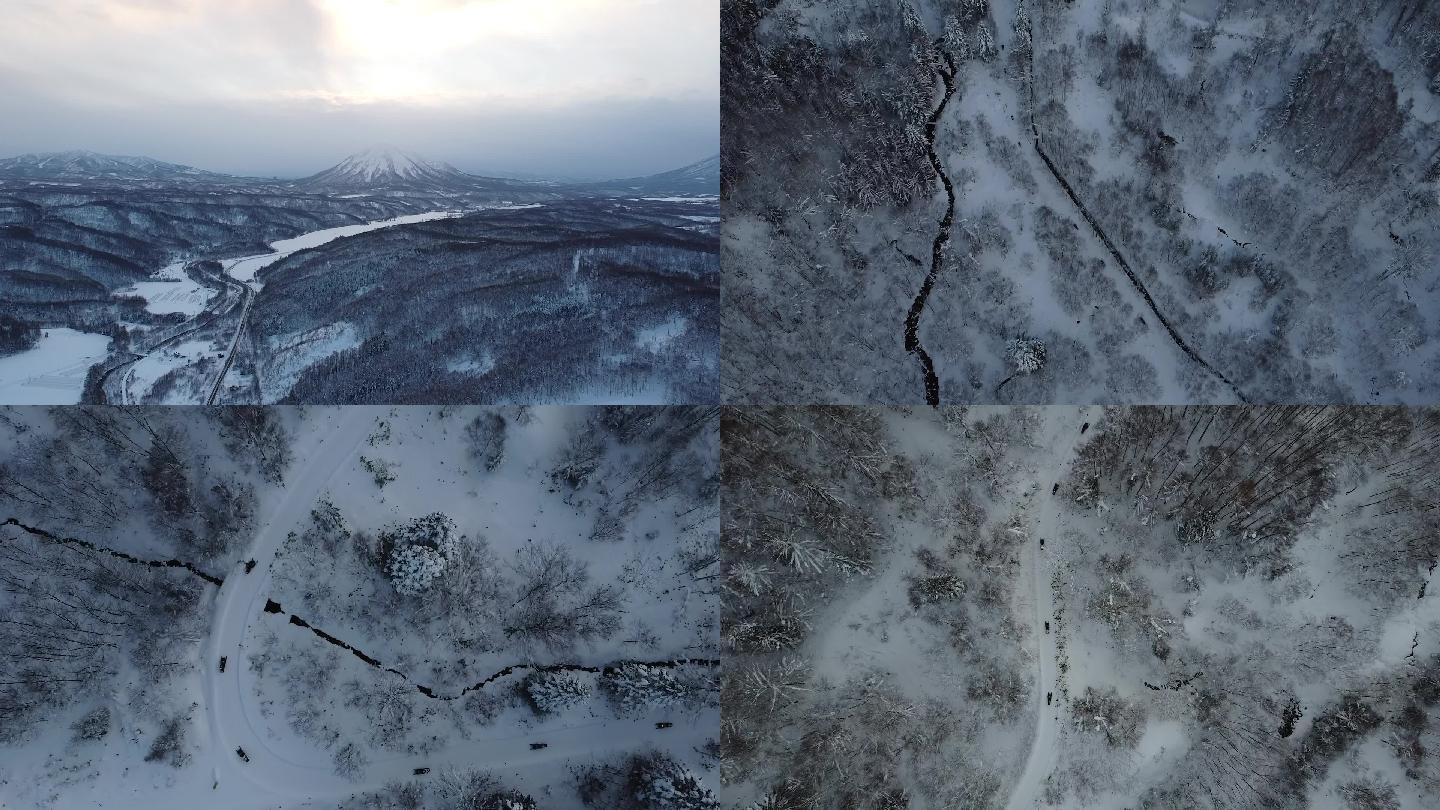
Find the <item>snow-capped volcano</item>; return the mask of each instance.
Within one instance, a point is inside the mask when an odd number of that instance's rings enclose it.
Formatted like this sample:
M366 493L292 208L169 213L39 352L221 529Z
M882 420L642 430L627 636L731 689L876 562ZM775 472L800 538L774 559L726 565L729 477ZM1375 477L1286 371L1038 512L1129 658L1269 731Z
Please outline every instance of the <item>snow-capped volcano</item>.
M232 181L237 178L145 157L107 155L83 150L62 152L28 154L13 158L0 160L0 177L36 180L65 181L171 181L208 182Z
M390 146L377 146L347 157L334 167L298 182L305 188L319 190L344 190L394 188L428 190L472 190L481 179L461 172L448 164L435 162Z

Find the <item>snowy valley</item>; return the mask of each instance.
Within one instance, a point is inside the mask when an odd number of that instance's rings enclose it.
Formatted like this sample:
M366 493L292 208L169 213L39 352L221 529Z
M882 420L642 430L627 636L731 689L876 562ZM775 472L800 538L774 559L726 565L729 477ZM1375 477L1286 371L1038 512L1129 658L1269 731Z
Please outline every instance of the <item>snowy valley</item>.
M0 401L13 404L435 403L714 402L719 368L718 160L654 176L586 185L482 178L392 147L375 147L311 177L292 181L234 177L148 159L77 153L37 154L0 161Z

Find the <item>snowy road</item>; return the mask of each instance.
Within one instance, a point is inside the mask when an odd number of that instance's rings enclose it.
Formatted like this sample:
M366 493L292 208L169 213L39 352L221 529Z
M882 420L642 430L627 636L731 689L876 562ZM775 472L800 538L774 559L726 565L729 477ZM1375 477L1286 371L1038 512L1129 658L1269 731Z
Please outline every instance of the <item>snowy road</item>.
M244 784L289 797L303 796L325 783L309 768L301 767L274 755L250 723L245 707L248 698L240 677L247 669L241 647L250 622L260 615L270 581L270 564L288 534L307 515L332 478L341 469L368 436L376 415L371 408L347 408L324 411L333 420L326 432L316 431L295 446L295 457L304 459L303 466L291 470L281 499L261 523L249 552L227 576L217 598L210 640L203 665L208 722L217 783L229 792ZM237 746L246 749L251 761L244 764L234 753ZM225 673L218 672L218 659L224 654L230 662ZM245 572L245 561L252 559L257 562L250 574ZM339 779L332 774L322 774L333 781Z
M1063 697L1059 694L1056 640L1063 629L1055 619L1055 604L1051 581L1053 567L1049 565L1047 551L1052 553L1063 542L1059 495L1051 495L1051 488L1069 468L1075 451L1089 433L1081 434L1081 426L1087 423L1094 429L1104 411L1099 408L1047 409L1046 431L1037 444L1047 450L1045 468L1053 480L1042 479L1040 470L1035 470L1033 522L1030 527L1022 564L1031 574L1031 601L1034 611L1037 716L1035 733L1025 766L1008 801L1008 810L1032 810L1044 806L1042 799L1044 785L1058 757L1059 742L1058 727ZM1055 700L1047 706L1046 694L1055 694ZM1048 540L1048 547L1040 545Z

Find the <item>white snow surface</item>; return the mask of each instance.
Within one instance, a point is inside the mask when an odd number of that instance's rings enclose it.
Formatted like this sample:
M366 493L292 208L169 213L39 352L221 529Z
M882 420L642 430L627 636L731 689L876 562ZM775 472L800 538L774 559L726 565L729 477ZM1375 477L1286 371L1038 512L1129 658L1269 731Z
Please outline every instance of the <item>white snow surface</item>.
M180 313L189 316L199 315L213 296L213 290L192 280L185 273L186 262L180 261L168 265L155 273L151 280L138 282L116 292L120 296L137 296L146 299L146 310L156 314Z
M272 339L267 363L261 373L263 402L276 402L284 398L307 368L329 356L360 345L359 331L350 323L341 321L304 332L279 336Z
M110 337L66 328L45 329L38 343L29 350L0 358L0 402L19 405L54 405L74 404L80 401L87 372L92 365L105 357Z

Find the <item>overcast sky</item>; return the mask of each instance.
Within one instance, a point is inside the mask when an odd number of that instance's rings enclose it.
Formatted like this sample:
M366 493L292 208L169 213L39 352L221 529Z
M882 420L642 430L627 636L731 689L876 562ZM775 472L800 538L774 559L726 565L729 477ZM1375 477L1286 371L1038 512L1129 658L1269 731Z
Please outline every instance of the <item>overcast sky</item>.
M310 175L367 146L385 142L468 170L592 178L624 177L668 170L718 153L719 127L718 0L4 0L0 23L0 158L28 152L80 149L157 158L217 171L272 176Z

